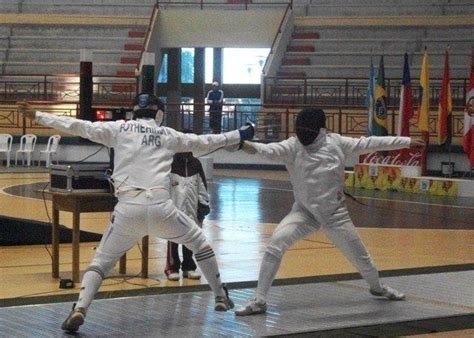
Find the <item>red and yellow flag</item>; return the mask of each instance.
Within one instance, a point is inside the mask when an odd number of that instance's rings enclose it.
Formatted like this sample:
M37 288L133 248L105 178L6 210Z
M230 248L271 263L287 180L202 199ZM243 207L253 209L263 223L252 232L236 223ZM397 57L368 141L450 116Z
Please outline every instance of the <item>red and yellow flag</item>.
M439 96L438 115L438 144L441 145L449 144L451 141L451 122L452 104L450 83L449 68L449 54L448 49L446 49L445 56L444 70L441 89Z

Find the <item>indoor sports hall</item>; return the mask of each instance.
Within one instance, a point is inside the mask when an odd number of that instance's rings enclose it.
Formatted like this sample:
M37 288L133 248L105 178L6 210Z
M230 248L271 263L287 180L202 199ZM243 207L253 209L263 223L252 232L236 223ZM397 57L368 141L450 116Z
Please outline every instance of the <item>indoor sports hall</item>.
M348 337L418 336L423 337L473 337L474 331L474 122L474 4L466 0L432 0L422 4L404 0L363 1L317 0L114 1L0 0L0 239L0 337L112 336L117 337L251 337L255 336ZM379 271L382 282L406 294L402 302L373 296L355 268L320 230L288 247L268 295L266 313L250 316L236 316L234 312L254 296L262 261L273 232L291 209L295 200L292 182L283 162L229 149L193 152L201 162L206 180L210 211L201 227L215 254L221 279L236 307L226 312L214 311L214 295L204 275L196 281L180 275L179 281L169 281L165 273L168 245L165 239L147 236L135 244L117 263L102 284L77 333L60 329L78 298L82 279L111 220L116 201L109 181L115 162L113 149L43 125L18 113L17 101L28 101L37 111L100 123L132 118L134 95L144 92L156 95L166 103L163 125L179 130L190 129L197 134L212 134L210 104L206 97L216 81L224 97L219 126L222 133L250 124L256 129L252 142L267 144L296 136L296 119L301 110L312 106L325 110L327 131L353 138L400 135L424 140L424 148L371 153L345 159L344 199L355 227ZM386 134L376 134L381 120Z

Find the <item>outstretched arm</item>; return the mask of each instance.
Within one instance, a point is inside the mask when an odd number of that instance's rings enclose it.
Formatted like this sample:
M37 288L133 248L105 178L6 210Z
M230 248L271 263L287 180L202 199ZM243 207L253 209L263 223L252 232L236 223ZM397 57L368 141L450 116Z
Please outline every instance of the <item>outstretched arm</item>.
M389 136L381 137L374 136L370 137L353 138L345 137L341 137L341 144L344 151L348 155L368 153L375 151L393 150L412 147L420 148L425 146L424 140L418 139L412 139L409 137L393 137Z
M242 150L249 154L255 154L257 153L268 159L273 160L281 160L287 162L289 158L293 153L292 139L288 139L281 142L276 142L267 144L257 143L246 141L243 143Z
M217 149L240 144L246 140L252 139L254 135L254 128L250 125L246 125L236 130L221 134L199 135L188 133L185 134L169 128L168 132L174 135L174 137L177 141L175 150L176 152L197 151L212 151Z
M17 103L17 112L25 117L36 121L41 124L67 133L89 139L90 140L110 147L114 146L116 128L112 128L114 123L106 122L94 122L63 116L58 116L44 112L36 111L31 105L24 101L22 101Z

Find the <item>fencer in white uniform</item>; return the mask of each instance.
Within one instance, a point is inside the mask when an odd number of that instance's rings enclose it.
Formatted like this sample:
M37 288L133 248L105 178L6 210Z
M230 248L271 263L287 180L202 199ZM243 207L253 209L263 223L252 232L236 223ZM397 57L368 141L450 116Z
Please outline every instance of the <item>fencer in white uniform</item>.
M121 256L130 249L144 236L149 235L184 244L194 252L198 264L215 294L215 311L226 311L234 306L220 278L217 262L213 251L198 225L189 217L175 207L170 196L170 173L173 156L176 152L197 151L211 151L221 147L238 144L244 140L253 138L253 128L248 126L227 133L215 135L205 135L185 134L160 125L164 110L164 104L153 95L139 94L134 103L134 120L127 121L93 122L67 117L62 117L42 112L35 112L29 104L20 101L17 109L20 114L36 120L39 124L85 138L114 149L115 153L112 178L118 202L113 212L110 223L104 234L93 259L83 276L78 300L70 314L63 324L62 329L68 331L77 331L84 321L87 310L105 277Z
M296 124L296 136L278 143L263 144L245 141L242 150L252 154L257 153L269 159L282 161L287 168L293 189L295 201L291 211L279 224L272 235L261 264L256 295L244 306L236 311L236 315L243 316L263 313L267 310L266 299L271 285L279 268L283 254L295 242L318 230L322 231L357 269L368 284L373 295L385 297L391 300L402 300L405 295L388 286L381 284L377 270L357 232L345 204L345 196L343 191L345 162L347 157L369 152L396 149L423 145L420 141L412 142L409 137L372 137L352 138L333 133L327 133L325 127L325 116L323 110L307 108L298 113Z

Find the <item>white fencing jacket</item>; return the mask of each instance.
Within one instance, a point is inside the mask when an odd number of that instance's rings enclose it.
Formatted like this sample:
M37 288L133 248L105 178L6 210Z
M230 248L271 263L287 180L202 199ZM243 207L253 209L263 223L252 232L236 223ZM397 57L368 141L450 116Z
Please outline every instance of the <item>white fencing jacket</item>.
M240 135L238 129L224 134L206 135L185 134L168 127L159 126L154 119L142 119L127 121L122 120L110 122L93 122L67 117L57 116L42 112L36 112L36 121L41 124L47 126L114 148L115 155L114 162L115 167L112 176L114 183L116 195L120 198L120 193L139 189L149 191L160 189L170 190L170 173L173 156L176 152L197 151L211 151L221 147L238 144L240 140Z
M321 129L320 133L313 143L304 147L295 136L281 142L267 144L251 143L255 150L260 154L269 159L283 161L288 171L293 188L295 202L302 206L307 210L323 225L327 223L328 218L345 200L343 189L345 176L344 171L346 157L375 151L392 150L409 147L412 140L408 137L370 137L352 138L333 133L327 133L325 129Z
M200 161L189 152L185 153L179 153L175 154L170 176L171 180L171 197L176 207L190 217L199 224L203 221L204 217L209 213L209 198L206 186L206 181L204 172Z

